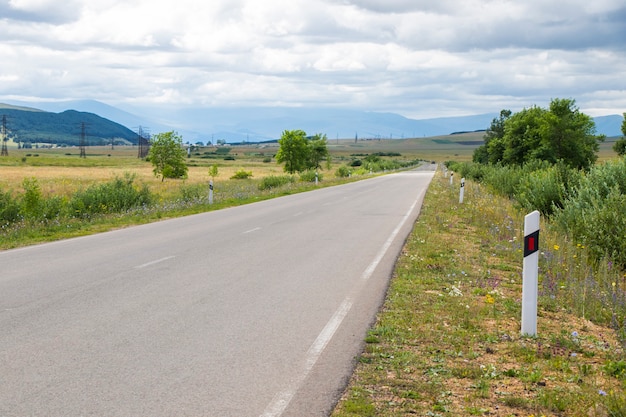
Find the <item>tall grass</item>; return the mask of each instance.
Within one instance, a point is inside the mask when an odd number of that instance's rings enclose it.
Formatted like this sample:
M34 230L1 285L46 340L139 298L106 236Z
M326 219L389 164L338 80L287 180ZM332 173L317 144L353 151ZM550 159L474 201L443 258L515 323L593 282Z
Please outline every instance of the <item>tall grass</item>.
M612 326L621 336L626 347L626 215L626 159L622 159L595 166L588 173L574 170L561 165L545 165L540 163L521 166L484 166L476 167L469 163L449 165L463 175L470 177L480 171L480 180L490 190L514 199L516 206L525 212L539 210L545 217L544 235L550 233L556 243L542 253L542 295L546 304L559 306L596 322Z

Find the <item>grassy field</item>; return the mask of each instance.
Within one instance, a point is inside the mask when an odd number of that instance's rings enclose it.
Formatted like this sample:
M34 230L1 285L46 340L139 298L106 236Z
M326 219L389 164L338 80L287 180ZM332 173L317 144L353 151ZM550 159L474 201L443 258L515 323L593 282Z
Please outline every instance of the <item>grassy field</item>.
M521 282L523 218L509 200L492 195L477 184L467 182L464 205L458 203L458 191L439 171L428 190L420 217L399 258L384 306L366 339L366 346L349 386L334 413L334 417L367 416L626 416L626 356L609 322L600 323L572 314L567 301L540 284L537 337L521 337ZM540 270L589 280L583 247L554 235L547 226L542 224ZM624 278L619 271L605 272L614 280L613 291L624 291ZM615 308L609 304L597 308ZM566 279L561 285L570 285Z
M137 157L137 148L119 146L112 149L108 147L86 147L86 158L79 158L79 148L24 149L9 148L9 156L0 158L0 189L19 191L23 178L37 178L45 195L69 195L76 189L100 182L107 181L128 172L136 176L138 182L145 183L157 193L166 195L174 193L183 181L169 180L162 182L152 174L152 164ZM334 161L330 171L322 170L322 174L328 179L334 175L334 170L339 166L360 158L366 154L381 152L394 152L402 155L393 159L408 161L418 159L442 161L450 159L463 160L471 159L476 140L480 140L482 133L418 139L370 141L329 140L328 147ZM219 174L215 181L226 181L238 170L242 168L253 173L253 178L259 179L269 175L283 175L282 166L277 164L273 157L279 148L277 144L251 145L232 147L228 153L216 153L219 148L207 147L195 149L188 160L189 175L184 184L200 184L209 182L208 168L212 165L217 165ZM226 160L227 155L235 160Z

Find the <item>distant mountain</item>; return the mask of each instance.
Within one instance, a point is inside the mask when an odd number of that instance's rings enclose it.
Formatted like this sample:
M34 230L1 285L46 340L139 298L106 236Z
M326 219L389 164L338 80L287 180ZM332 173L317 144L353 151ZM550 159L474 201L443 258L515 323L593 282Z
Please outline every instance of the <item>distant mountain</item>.
M402 138L431 136L447 134L458 131L470 131L486 129L497 114L490 114L464 117L421 120L410 119L397 114L326 108L181 108L171 109L149 108L146 113L164 122L168 120L173 121L170 125L184 135L186 129L194 140L211 140L224 139L228 142L250 141L254 142L278 139L284 130L300 129L310 134L321 133L325 134L330 138L393 138L397 139ZM141 112L140 108L132 111Z
M397 114L326 108L245 107L241 108L221 108L166 106L127 106L123 109L92 100L35 103L17 102L13 104L57 112L70 109L94 113L123 125L135 131L140 127L153 133L175 130L182 135L185 142L215 142L220 139L229 143L246 141L259 142L278 139L284 130L300 129L310 134L323 133L330 139L339 138L393 138L428 137L463 132L486 130L499 113L491 113L468 116L422 119L412 119ZM621 136L622 116L612 115L595 118L598 133L613 136Z
M598 134L603 134L610 137L622 136L621 127L622 123L624 119L622 115L610 115L604 116L595 117L594 120Z
M114 139L131 143L137 143L137 134L122 125L92 113L73 110L66 110L60 113L56 113L23 106L15 106L0 103L0 116L6 116L7 128L11 137L20 142L45 143L64 145L78 145L81 139L83 123L85 127L85 140L90 145L98 145L109 144Z

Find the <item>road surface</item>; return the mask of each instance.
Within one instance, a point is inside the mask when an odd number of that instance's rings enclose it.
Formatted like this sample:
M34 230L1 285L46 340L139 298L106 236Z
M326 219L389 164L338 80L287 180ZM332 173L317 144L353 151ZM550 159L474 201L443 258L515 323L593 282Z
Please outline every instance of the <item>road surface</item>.
M0 417L146 416L252 416L275 417L328 415L350 376L365 335L383 300L394 262L418 214L424 193L433 175L432 170L414 170L242 206L84 237L0 252Z

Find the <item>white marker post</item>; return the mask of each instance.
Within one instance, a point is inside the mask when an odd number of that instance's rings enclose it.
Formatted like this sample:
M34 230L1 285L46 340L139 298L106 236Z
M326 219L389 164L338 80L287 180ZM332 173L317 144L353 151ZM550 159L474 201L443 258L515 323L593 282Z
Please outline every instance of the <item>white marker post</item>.
M460 192L459 203L462 204L464 200L464 194L465 182L465 178L463 178L461 179Z
M525 216L524 225L524 250L523 271L522 304L521 335L536 336L537 332L537 311L538 289L538 258L540 215L539 211L535 211Z
M213 204L213 191L214 187L213 185L213 181L211 180L209 184L209 204Z
M318 173L316 170L315 175L315 184L317 187L318 183Z
M454 174L452 171L450 174L450 184L452 187L453 183L453 178Z

